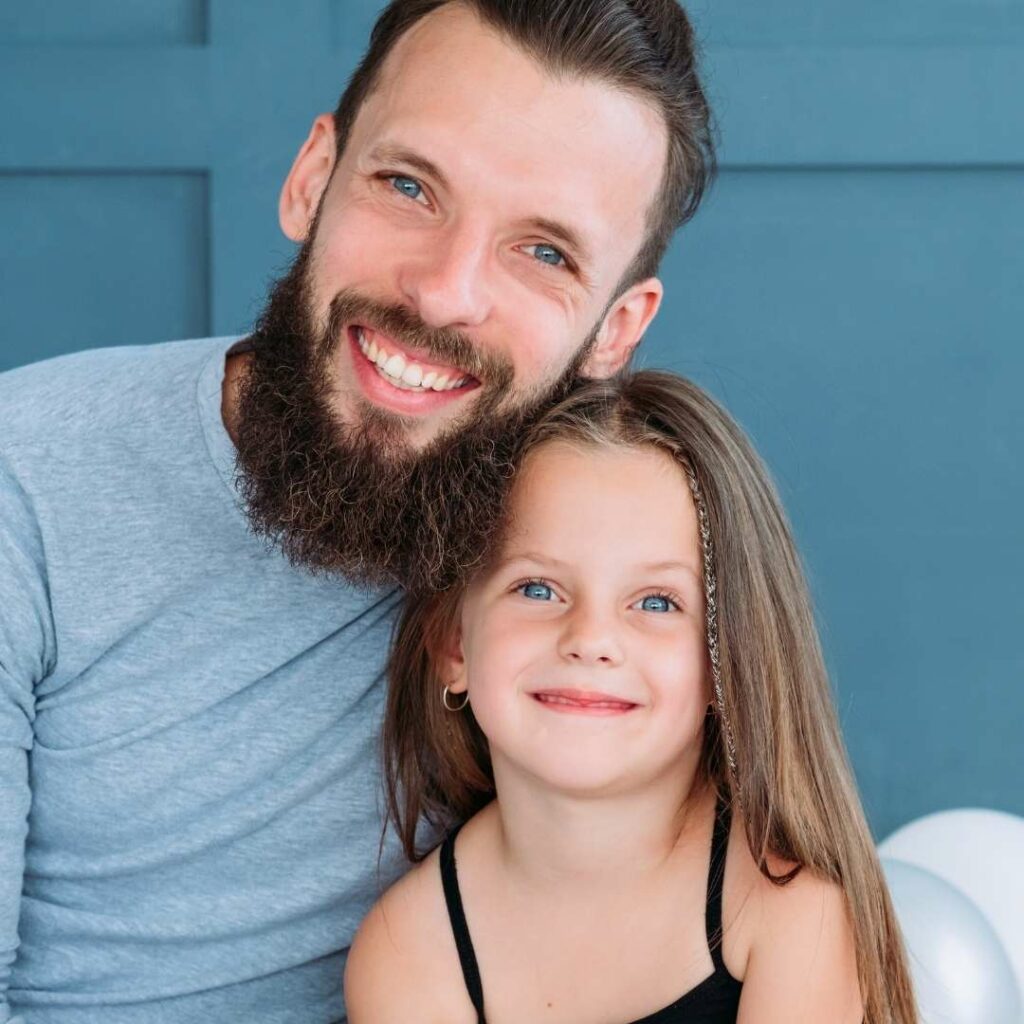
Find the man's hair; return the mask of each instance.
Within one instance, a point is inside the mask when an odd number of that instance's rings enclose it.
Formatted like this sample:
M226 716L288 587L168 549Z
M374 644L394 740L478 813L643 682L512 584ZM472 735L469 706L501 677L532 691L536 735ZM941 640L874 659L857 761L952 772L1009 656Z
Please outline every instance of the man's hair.
M619 286L620 290L655 274L674 231L694 214L716 170L710 110L698 77L693 28L677 0L391 0L376 22L367 52L353 75L334 113L339 158L343 152L361 106L377 85L381 67L398 40L419 20L448 3L457 2L474 11L485 25L492 27L554 74L592 78L623 89L659 111L665 123L668 137L668 152L659 194L647 213L647 230L642 246Z

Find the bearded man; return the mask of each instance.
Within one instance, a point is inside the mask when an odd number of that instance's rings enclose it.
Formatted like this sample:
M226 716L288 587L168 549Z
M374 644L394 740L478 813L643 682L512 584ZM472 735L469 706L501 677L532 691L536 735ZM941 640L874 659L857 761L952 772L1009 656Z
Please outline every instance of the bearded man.
M510 451L523 424L578 375L610 376L627 362L663 296L655 271L673 230L693 213L713 167L707 108L695 70L690 24L674 0L393 0L380 17L368 50L333 115L317 117L281 192L281 226L302 247L250 336L91 352L7 373L0 384L0 1021L42 1024L344 1021L341 980L349 939L382 885L404 867L388 848L382 857L377 744L389 634L403 587L442 587L474 563L499 513Z

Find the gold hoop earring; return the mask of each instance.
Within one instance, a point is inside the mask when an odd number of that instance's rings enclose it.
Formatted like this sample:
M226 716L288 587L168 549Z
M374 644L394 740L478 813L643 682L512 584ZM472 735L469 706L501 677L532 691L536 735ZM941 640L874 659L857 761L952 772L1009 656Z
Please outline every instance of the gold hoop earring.
M451 712L458 712L464 709L468 703L469 699L468 690L464 692L462 703L456 706L449 705L448 696L450 691L448 686L444 686L442 693L442 702L445 708Z

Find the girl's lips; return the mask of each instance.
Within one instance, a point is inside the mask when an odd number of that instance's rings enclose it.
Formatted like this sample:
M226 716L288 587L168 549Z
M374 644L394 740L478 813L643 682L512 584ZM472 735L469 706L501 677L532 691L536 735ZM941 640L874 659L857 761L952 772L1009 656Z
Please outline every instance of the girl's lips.
M626 713L639 706L633 702L622 699L609 694L599 692L563 689L535 691L529 695L547 709L562 713L598 715L618 715Z

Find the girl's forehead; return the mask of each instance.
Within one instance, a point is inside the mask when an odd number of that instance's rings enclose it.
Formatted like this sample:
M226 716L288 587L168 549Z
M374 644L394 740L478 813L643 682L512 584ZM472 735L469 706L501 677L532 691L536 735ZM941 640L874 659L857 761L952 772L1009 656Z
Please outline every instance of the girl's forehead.
M651 444L629 445L616 443L567 440L553 440L544 443L529 453L520 468L510 497L513 511L520 512L537 505L538 498L544 495L564 497L574 492L602 495L608 503L633 500L644 501L649 497L672 499L673 504L683 509L692 509L693 504L685 471L667 452ZM634 485L644 485L639 493Z
M585 557L590 550L595 557L608 558L610 546L623 555L649 559L687 554L696 557L698 541L697 516L685 471L670 455L652 445L630 446L551 441L532 451L523 463L510 495L509 519L501 549L502 560L527 553L558 557L559 551Z

